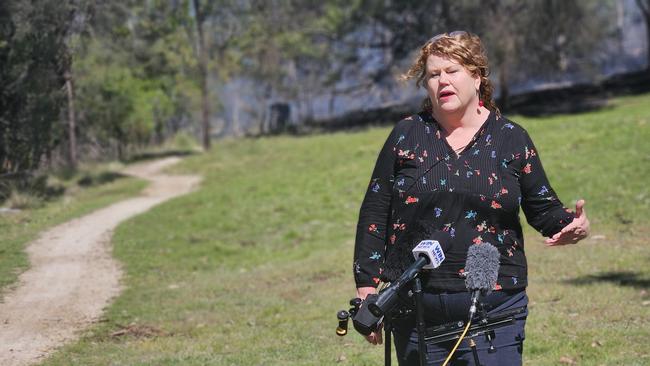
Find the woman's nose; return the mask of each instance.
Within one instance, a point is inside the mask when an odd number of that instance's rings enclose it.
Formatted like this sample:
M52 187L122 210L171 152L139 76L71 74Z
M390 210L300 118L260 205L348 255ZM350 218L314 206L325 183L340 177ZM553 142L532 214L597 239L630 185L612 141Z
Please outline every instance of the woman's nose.
M441 72L439 78L439 83L447 84L448 82L448 74L444 72Z

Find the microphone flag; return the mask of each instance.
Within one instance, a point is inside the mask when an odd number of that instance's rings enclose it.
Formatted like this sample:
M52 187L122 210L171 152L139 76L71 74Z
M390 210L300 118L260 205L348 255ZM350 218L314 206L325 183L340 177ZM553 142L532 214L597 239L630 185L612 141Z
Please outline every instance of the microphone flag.
M416 260L420 257L424 256L429 259L428 263L421 268L425 269L433 269L438 268L445 259L445 255L439 242L435 240L422 240L412 251L413 255Z

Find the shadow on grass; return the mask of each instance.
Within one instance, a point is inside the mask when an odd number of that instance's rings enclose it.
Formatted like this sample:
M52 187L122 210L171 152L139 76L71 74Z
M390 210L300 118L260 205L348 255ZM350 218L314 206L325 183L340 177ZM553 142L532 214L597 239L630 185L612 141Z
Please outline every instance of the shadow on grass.
M20 172L22 173L8 174L0 177L0 203L3 203L14 192L36 197L42 200L49 200L54 199L62 195L65 191L65 187L59 183L49 183L47 175L37 175L27 172Z
M185 156L194 155L198 153L196 151L188 150L166 150L168 151L154 152L148 152L134 155L130 157L123 162L128 163L132 163L141 161L150 160L168 157L173 156Z
M594 274L573 279L565 281L568 283L575 285L587 285L602 282L607 282L619 285L641 289L646 289L650 288L650 279L640 277L638 273L627 271L618 271L616 272L606 272L598 274Z
M118 179L127 177L127 175L121 173L109 171L105 171L97 175L86 174L77 181L77 185L84 187L96 186L112 182Z

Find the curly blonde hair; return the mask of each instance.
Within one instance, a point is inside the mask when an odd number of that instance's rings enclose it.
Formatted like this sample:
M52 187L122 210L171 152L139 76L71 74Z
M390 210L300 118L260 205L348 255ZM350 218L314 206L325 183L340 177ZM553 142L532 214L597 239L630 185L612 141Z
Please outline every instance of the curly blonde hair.
M493 86L489 78L488 58L480 39L477 35L464 31L458 31L454 32L440 34L432 38L422 46L418 55L406 73L399 78L404 81L416 78L416 87L423 87L426 74L426 64L427 58L431 55L436 55L449 58L457 62L467 69L474 76L480 76L481 81L479 89L479 99L484 102L485 107L493 111L499 116L500 112L493 98ZM427 95L422 104L422 108L426 111L431 112L432 108L431 101Z

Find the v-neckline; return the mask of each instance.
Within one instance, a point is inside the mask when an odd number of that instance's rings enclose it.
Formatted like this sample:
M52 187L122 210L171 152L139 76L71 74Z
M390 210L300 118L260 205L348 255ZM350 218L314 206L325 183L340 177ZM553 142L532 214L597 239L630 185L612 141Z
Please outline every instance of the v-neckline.
M442 139L450 155L455 156L457 161L469 148L471 148L481 135L484 130L487 129L488 125L493 113L490 111L486 119L475 133L473 136L460 152L456 152L451 146L445 137L441 136L441 140ZM444 130L440 124L437 120L433 119L435 122L441 134Z

